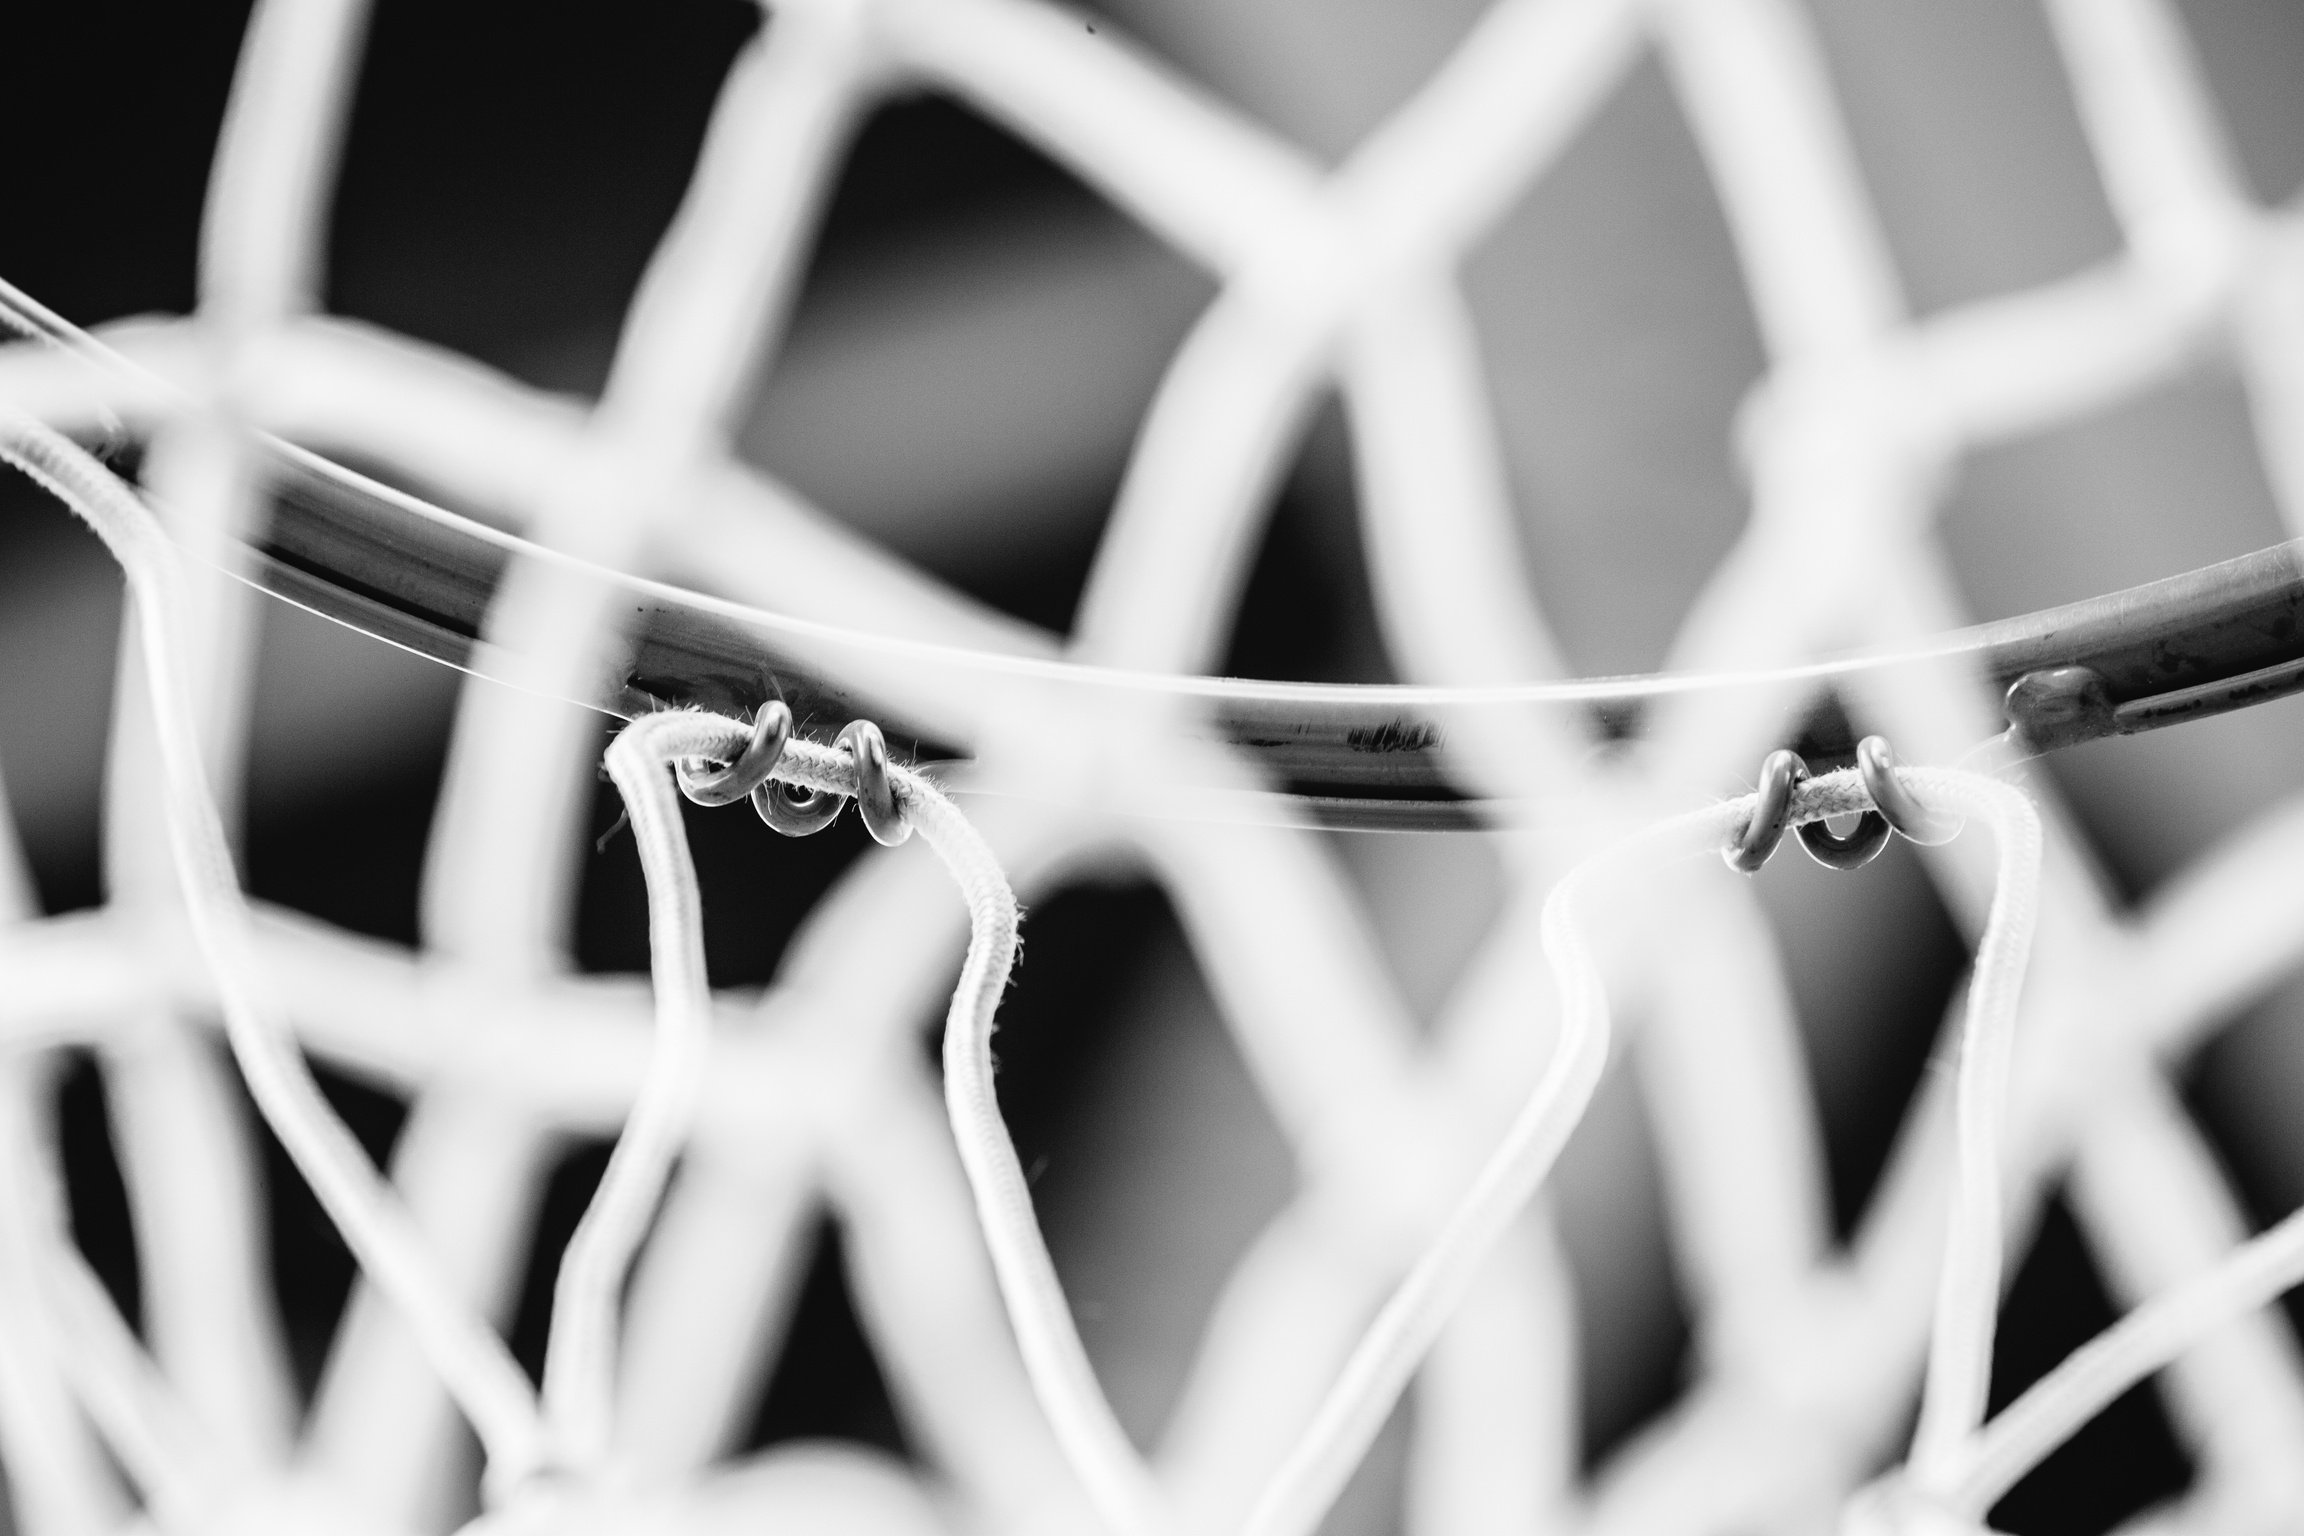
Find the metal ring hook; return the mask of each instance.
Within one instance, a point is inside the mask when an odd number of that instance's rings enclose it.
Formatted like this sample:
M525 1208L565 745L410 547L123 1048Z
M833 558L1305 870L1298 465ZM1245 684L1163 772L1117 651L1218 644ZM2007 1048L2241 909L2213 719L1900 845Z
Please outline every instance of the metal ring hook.
M836 739L835 746L848 752L854 764L857 782L856 801L867 830L876 842L888 847L899 846L911 836L911 827L899 807L890 773L884 736L871 721L858 719L847 724Z
M1794 790L1810 776L1804 761L1789 749L1773 752L1763 761L1760 786L1754 812L1740 839L1723 853L1731 867L1748 874L1756 873L1769 860L1785 832ZM1802 823L1796 830L1803 848L1820 864L1842 871L1860 868L1877 856L1892 834L1889 822L1877 812L1866 811L1852 831L1844 836L1833 833L1822 819Z
M1911 841L1928 847L1949 842L1963 828L1963 819L1925 808L1896 777L1897 762L1891 746L1884 738L1876 735L1864 738L1857 746L1857 763L1864 786L1887 825Z
M822 831L838 818L846 798L836 793L808 789L771 778L751 790L751 802L760 819L777 832L787 837L804 837Z
M1741 835L1722 852L1729 866L1744 874L1755 874L1766 864L1784 833L1793 790L1808 774L1802 758L1786 748L1771 752L1763 761L1754 810Z
M1817 862L1835 870L1850 871L1864 866L1880 853L1892 836L1891 823L1876 809L1861 813L1857 826L1844 836L1833 833L1822 819L1803 823L1796 829L1803 847Z
M694 803L709 807L725 806L747 797L767 782L790 737L793 722L790 710L780 701L768 701L754 713L751 739L736 761L713 771L703 771L695 760L684 760L675 765L676 778L683 794Z

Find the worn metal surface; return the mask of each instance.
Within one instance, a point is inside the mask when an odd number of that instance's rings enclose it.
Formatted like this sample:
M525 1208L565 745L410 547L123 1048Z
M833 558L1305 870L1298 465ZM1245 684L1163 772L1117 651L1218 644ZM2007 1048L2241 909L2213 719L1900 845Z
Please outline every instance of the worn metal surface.
M1817 679L1807 714L1786 721L1782 735L1819 767L1853 759L1854 734L1831 703L1836 686L1870 670L1951 663L1968 665L2010 695L2010 716L2036 751L2181 723L2304 690L2304 541L2284 544L2145 585L1947 635L1918 655L1855 656ZM281 453L275 514L256 578L276 594L449 664L488 674L493 666L477 640L489 600L506 566L527 547L518 540L374 485L310 455ZM1204 698L1215 730L1342 822L1420 823L1414 802L1448 798L1447 721L1454 710L1583 709L1601 736L1635 735L1643 708L1662 692L1743 685L1747 680L1641 677L1512 689L1293 688L1177 686L1176 692ZM769 633L720 607L659 600L643 606L636 664L582 703L626 716L660 701L748 708L778 687L800 715L868 711L874 702L824 684ZM889 729L917 757L951 750L896 719ZM1084 668L1050 667L1082 687L1137 686Z

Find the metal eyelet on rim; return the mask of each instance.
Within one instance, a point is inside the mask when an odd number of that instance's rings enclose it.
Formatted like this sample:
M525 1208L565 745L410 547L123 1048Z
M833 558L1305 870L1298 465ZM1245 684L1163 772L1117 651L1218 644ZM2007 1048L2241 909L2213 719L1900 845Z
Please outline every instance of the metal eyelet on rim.
M1722 850L1729 867L1746 874L1756 874L1766 863L1782 839L1794 789L1808 774L1802 758L1786 748L1769 753L1762 763L1756 805L1740 838Z
M1896 778L1896 758L1887 740L1877 735L1864 738L1857 747L1857 764L1862 780L1880 815L1894 831L1923 846L1936 846L1951 841L1963 827L1963 819L1925 808Z
M837 820L846 798L833 792L813 790L771 779L760 784L751 791L751 802L760 819L777 832L788 837L810 836L823 830Z
M1847 871L1862 867L1880 853L1892 835L1891 823L1877 809L1862 812L1856 827L1844 836L1833 833L1822 819L1803 823L1796 829L1803 848L1819 863L1836 870Z
M848 752L854 764L857 782L856 801L866 828L875 841L888 848L900 845L911 836L911 828L898 805L890 773L884 738L878 727L868 720L854 720L842 729L834 745Z
M751 740L737 760L714 771L701 771L694 762L682 761L674 769L682 793L693 803L709 807L725 806L747 797L767 783L791 736L792 714L784 702L772 700L763 704L753 716Z

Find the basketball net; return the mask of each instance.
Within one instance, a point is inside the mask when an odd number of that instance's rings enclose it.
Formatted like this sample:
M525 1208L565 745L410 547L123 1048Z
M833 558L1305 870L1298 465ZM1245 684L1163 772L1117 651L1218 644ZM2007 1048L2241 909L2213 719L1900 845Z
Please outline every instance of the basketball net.
M600 401L580 412L455 355L317 312L322 232L365 21L358 0L261 0L246 41L210 190L196 314L107 333L155 382L99 375L33 347L0 354L9 454L96 523L130 572L134 601L109 773L106 908L42 920L8 848L0 1159L0 1460L24 1531L112 1530L138 1505L164 1530L429 1530L469 1503L460 1421L480 1432L491 1515L503 1528L1309 1532L1405 1390L1410 1531L1968 1530L2027 1468L2121 1387L2156 1369L2197 1481L2151 1529L2280 1530L2304 1523L2304 1370L2285 1327L2258 1309L2299 1273L2296 1233L2255 1237L2167 1074L2304 957L2304 801L2269 812L2134 910L2117 910L2050 788L1919 766L1908 786L1969 824L1927 867L1981 955L1957 1019L1959 1076L1924 1092L1853 1235L1838 1244L1784 978L1751 888L1708 856L1752 816L1744 785L1803 688L1661 697L1621 751L1541 713L1486 712L1450 742L1467 792L1559 806L1571 836L1500 840L1511 890L1432 1029L1414 1023L1331 846L1302 830L1132 816L1172 777L1260 788L1246 764L1136 716L1047 709L1024 682L871 686L980 758L1032 763L1047 793L954 806L909 772L897 791L921 845L867 857L820 904L760 999L710 996L669 766L740 754L744 723L680 710L642 718L610 754L650 876L656 996L567 972L592 725L562 705L625 641L597 591L538 561L508 571L488 623L517 687L466 686L426 867L421 950L389 950L239 896L226 844L253 649L250 602L216 572L262 530L256 427L400 472L554 550L862 629L1162 673L1214 666L1296 425L1331 386L1350 420L1373 589L1394 667L1422 684L1525 682L1564 674L1523 567L1459 260L1574 140L1647 49L1660 56L1714 178L1771 362L1745 414L1751 517L1673 644L1674 669L1742 672L1922 640L1965 623L1935 542L1936 489L1957 456L2132 396L2213 351L2246 380L2280 504L2304 535L2304 266L2294 216L2250 201L2173 8L2161 0L2049 0L2048 13L2126 250L2070 280L1916 318L1903 300L1808 26L1793 0L1500 0L1423 88L1333 171L1066 13L1024 0L792 0L734 62L683 203L640 284ZM892 89L945 91L1023 136L1222 282L1153 399L1070 636L1000 627L736 459L732 423L776 345L849 129ZM1165 891L1299 1170L1295 1195L1232 1272L1159 1443L1129 1443L1073 1334L979 1059L1007 971L1001 915L1120 858ZM1610 1025L1640 1065L1698 1368L1677 1403L1595 1470L1579 1468L1574 1298L1541 1178L1591 1091ZM842 1224L861 1314L925 1465L812 1449L722 1462L820 1208ZM255 1154L204 1028L220 1015L256 1099L364 1266L315 1401L298 1405L267 1288ZM2059 1179L2129 1319L1993 1423L1981 1426L2003 1231L2016 1246ZM57 1050L95 1046L119 1103L146 1315L133 1335L65 1238L43 1085ZM545 1382L532 1388L494 1334L558 1138L624 1134L562 1273ZM2002 728L1996 699L1951 668L1855 680L1838 702L1911 765L1947 765ZM326 1109L299 1054L390 1085L413 1104L386 1182ZM138 499L61 439L117 420L150 440ZM803 741L777 772L824 792L861 788L848 757ZM1845 773L1803 788L1802 817L1869 805ZM912 1037L950 1002L942 1091Z

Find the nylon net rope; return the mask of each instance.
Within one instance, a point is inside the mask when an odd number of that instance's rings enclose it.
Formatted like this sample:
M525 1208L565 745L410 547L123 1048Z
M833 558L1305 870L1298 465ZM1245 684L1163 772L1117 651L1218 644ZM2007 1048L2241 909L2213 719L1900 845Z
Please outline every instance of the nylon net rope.
M1334 387L1350 422L1373 590L1393 666L1415 683L1523 682L1564 672L1522 565L1459 261L1654 51L1704 154L1771 362L1745 417L1751 518L1673 643L1675 668L1768 669L1960 626L1934 520L1945 470L1964 452L2077 417L2218 353L2244 378L2281 508L2304 535L2304 262L2293 217L2247 195L2180 23L2161 0L2051 0L2047 11L2126 250L2072 279L1915 318L1902 298L1812 34L1792 0L1502 0L1414 97L1333 171L1069 14L1018 0L791 0L727 75L688 192L632 303L602 397L583 411L418 342L316 312L321 231L365 18L355 0L264 1L243 47L204 232L198 313L108 334L174 393L105 382L20 347L0 358L0 401L63 432L120 418L151 438L141 475L180 550L227 550L261 515L245 424L391 468L558 550L865 630L1154 671L1206 671L1219 657L1271 489L1312 402ZM144 681L200 721L215 782L233 782L252 651L249 599L202 575L180 589L186 647L129 661L109 767L107 907L43 920L11 850L0 1010L15 1044L0 1089L0 1455L23 1530L113 1529L140 1500L166 1528L425 1530L470 1504L454 1404L533 1403L452 1316L410 1320L378 1288L409 1253L459 1297L500 1298L521 1268L542 1166L561 1137L615 1135L688 1029L686 1151L634 1271L607 1400L531 1461L568 1501L510 1496L497 1520L900 1530L1084 1531L1110 1516L1075 1472L1080 1431L1043 1411L1005 1308L919 1021L941 1016L986 896L915 846L863 859L816 909L765 996L702 1000L659 911L658 988L569 974L564 956L596 727L549 699L618 654L615 614L548 567L514 567L488 619L521 689L466 686L426 871L421 951L388 949L270 907L233 928L246 975L222 980L186 931L178 865L201 802L170 792ZM1229 1276L1139 1493L1173 1530L1239 1530L1393 1290L1415 1268L1566 1037L1543 914L1570 867L1749 778L1798 689L1659 699L1634 751L1603 751L1552 715L1487 715L1451 743L1466 790L1563 806L1566 835L1502 841L1511 892L1431 1030L1413 1021L1332 848L1310 832L1131 816L1186 759L1197 783L1254 785L1248 767L1142 720L1039 707L1025 681L910 690L899 674L871 685L977 756L1031 763L1050 793L969 803L968 817L1027 907L1090 871L1136 867L1164 889L1298 1169L1294 1196ZM1705 857L1595 886L1583 919L1653 1124L1675 1265L1695 1318L1697 1368L1676 1403L1595 1469L1579 1466L1574 1297L1545 1194L1503 1221L1409 1388L1407 1529L1658 1533L1819 1529L1906 1452L1956 1197L1955 1092L1924 1091L1869 1208L1838 1243L1785 980L1752 889ZM734 453L732 421L774 345L849 128L878 98L914 84L948 92L1019 134L1221 281L1153 398L1070 636L1001 623L821 517ZM2165 1400L2198 1476L2151 1529L2290 1529L2304 1514L2304 1368L2266 1299L2279 1270L2170 1083L2170 1071L2304 958L2304 801L2278 806L2131 909L2117 907L2050 786L2030 784L2046 837L1997 1160L2016 1243L2059 1179L2123 1307L2177 1295ZM208 1028L223 989L318 1058L411 1100L376 1238L314 1404L299 1410L262 1273L261 1181ZM861 1317L925 1465L913 1469L824 1453L720 1464L822 1208L842 1225ZM102 1048L138 1230L149 1358L67 1262L42 1083L57 1050ZM1946 764L2001 727L1995 699L1952 671L1852 683L1841 702L1912 764ZM1982 834L1928 852L1946 906L1976 941L2010 856ZM718 726L662 724L626 789L639 807ZM1890 1484L1857 1502L1882 1528L1951 1529L1959 1498L1897 1505ZM264 1107L295 1100L291 1049Z

